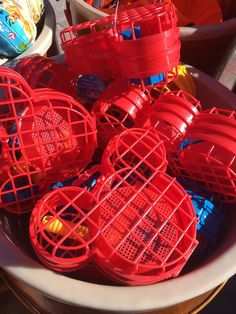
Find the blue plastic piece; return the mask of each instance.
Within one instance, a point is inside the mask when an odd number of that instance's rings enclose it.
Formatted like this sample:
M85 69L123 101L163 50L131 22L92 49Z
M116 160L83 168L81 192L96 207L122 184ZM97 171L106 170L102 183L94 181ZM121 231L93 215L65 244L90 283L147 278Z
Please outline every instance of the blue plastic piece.
M125 30L120 33L122 36L124 40L131 40L132 38L132 30L130 29L126 29L128 30ZM141 31L140 26L134 26L134 31L135 37L136 39L141 38Z
M191 139L187 138L185 138L180 144L179 148L180 150L184 150L186 148L191 144L194 144L202 142L204 141L200 140L196 140L192 141Z
M91 191L95 186L97 182L97 179L100 177L101 173L99 172L97 172L95 173L79 186L82 188L86 187L88 191Z
M220 226L223 223L224 217L220 209L215 206L212 201L209 200L202 196L190 190L186 190L187 193L191 196L193 205L197 216L199 220L198 224L197 225L197 230L205 236L210 242L215 243L217 242L218 235Z
M100 77L96 75L92 74L84 74L79 77L77 84L78 95L81 97L87 98L93 100L95 100L99 98L106 87L106 85Z
M51 185L51 190L55 190L57 188L61 188L65 186L71 186L74 181L75 180L79 177L78 176L74 176L70 178L65 180L62 182L57 182Z
M144 78L143 81L145 86L151 85L161 82L165 79L165 74L159 74L146 78ZM136 85L140 85L142 80L133 78L129 80L130 82L131 83Z
M58 182L56 183L51 186L51 190L55 190L56 188L60 188L64 187L64 184L60 182Z

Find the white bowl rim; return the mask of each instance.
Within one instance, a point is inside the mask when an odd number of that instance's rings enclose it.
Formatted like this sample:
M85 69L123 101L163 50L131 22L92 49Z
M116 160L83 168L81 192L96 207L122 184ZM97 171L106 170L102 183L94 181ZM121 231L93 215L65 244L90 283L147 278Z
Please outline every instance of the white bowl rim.
M11 275L44 294L63 303L100 310L121 311L147 311L155 310L171 306L185 301L200 295L216 287L236 273L236 232L233 233L232 244L225 244L225 252L221 247L221 251L205 264L189 273L179 277L152 285L131 287L120 287L103 285L90 283L77 280L60 275L44 267L27 256L4 236L0 230L0 266ZM232 100L232 105L236 103L230 92L218 82L214 81L214 88L216 88L219 95L223 93ZM196 75L205 79L209 87L214 79L191 67L187 68L192 72L198 73Z

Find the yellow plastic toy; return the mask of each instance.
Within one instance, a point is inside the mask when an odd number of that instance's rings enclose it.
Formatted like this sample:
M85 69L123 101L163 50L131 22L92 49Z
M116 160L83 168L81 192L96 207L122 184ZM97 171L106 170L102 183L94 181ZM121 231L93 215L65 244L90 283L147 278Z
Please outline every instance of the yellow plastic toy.
M197 95L196 94L196 89L194 81L191 73L187 71L186 67L187 66L179 64L181 65L178 65L178 75L174 80L170 82L167 86L170 90L174 90L179 89L192 95L193 96Z
M163 94L168 91L175 90L181 90L190 94L193 96L197 95L196 94L196 89L194 81L191 73L187 71L186 67L187 66L179 64L181 65L178 65L178 76L172 81L166 85L162 85L153 87L150 91L151 96L155 99L156 99ZM173 69L173 74L175 74L176 69Z
M45 226L46 224L45 230L47 231L63 237L67 235L70 230L75 227L75 223L70 222L65 220L65 224L58 219L50 215L47 215L43 217L42 222ZM79 225L75 230L75 231L68 236L69 239L74 240L78 240L78 238L75 234L75 233L86 240L87 239L88 239L89 232L87 227L82 225Z

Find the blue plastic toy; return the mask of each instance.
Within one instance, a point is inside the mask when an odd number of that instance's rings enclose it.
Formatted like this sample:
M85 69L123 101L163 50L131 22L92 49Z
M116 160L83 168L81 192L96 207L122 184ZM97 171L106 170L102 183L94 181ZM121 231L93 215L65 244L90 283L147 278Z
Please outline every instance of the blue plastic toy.
M217 242L219 230L222 223L223 223L224 217L223 213L222 212L219 208L215 206L212 200L209 200L202 196L201 196L193 191L189 190L185 191L191 196L193 205L197 216L199 219L199 223L198 221L197 228L198 232L202 233L210 242L215 243Z

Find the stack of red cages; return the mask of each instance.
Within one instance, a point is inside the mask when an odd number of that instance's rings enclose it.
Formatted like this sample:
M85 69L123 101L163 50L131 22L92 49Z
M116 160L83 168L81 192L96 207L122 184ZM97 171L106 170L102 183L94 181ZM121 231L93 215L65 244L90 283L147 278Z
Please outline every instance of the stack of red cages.
M213 108L199 114L193 125L188 130L183 140L184 146L182 145L176 153L171 155L169 159L169 165L171 170L174 175L189 178L193 181L203 183L208 190L217 193L218 197L225 202L235 202L236 188L236 128L235 111L217 108Z
M110 22L115 18L114 26L111 30L113 34L111 38L112 45L114 49L114 56L117 61L120 73L123 77L127 78L132 85L137 85L143 88L157 84L166 84L178 74L177 67L180 57L180 50L179 31L176 25L176 17L174 5L170 2L163 2L147 6L135 8L118 13L117 16L110 16Z
M95 245L99 249L96 255L96 262L108 276L123 284L133 285L150 284L178 275L197 244L196 238L196 216L190 199L183 188L177 183L175 179L162 172L158 172L154 180L151 181L131 168L127 168L117 172L107 179L103 184L98 194L99 220L99 227L101 231L95 241Z
M32 89L41 88L50 88L62 92L71 96L77 99L77 81L78 79L77 74L73 73L70 69L63 64L57 62L51 59L45 57L39 56L34 56L19 60L15 68L15 71L22 75L29 84Z
M79 74L90 73L99 75L104 78L110 75L116 77L120 75L127 79L131 85L137 85L144 89L155 84L166 84L178 74L177 67L180 57L180 42L178 38L179 33L176 22L175 6L170 2L164 2L128 10L97 20L87 22L74 26L69 27L61 32L62 47L65 53L66 62Z
M152 109L147 115L146 121L142 125L145 129L154 128L159 134L160 138L164 141L167 152L175 150L181 142L187 130L193 123L195 119L202 110L200 102L195 98L191 95L185 92L180 90L174 91L167 91L157 99L153 105Z
M2 176L5 179L0 188L0 202L2 207L11 212L20 214L33 208L37 199L41 197L44 192L50 188L50 184L70 177L80 172L88 165L91 160L97 144L96 126L95 121L82 105L67 95L54 91L45 89L31 90L30 88L21 76L12 70L2 68L1 73L0 87L2 98L0 101L1 124L5 131L1 133L1 144L2 148L1 157L2 163L4 159L6 163Z
M70 68L43 57L33 57L20 61L16 68L35 90L31 89L22 77L11 70L3 70L0 85L0 129L2 179L0 190L0 206L13 213L21 214L32 210L29 229L31 242L36 254L43 264L56 271L69 272L82 268L89 262L94 262L114 281L127 285L151 284L178 275L197 245L196 236L197 219L190 197L176 180L165 173L167 166L167 151L172 144L179 145L202 109L198 101L182 91L164 94L154 103L153 88L157 87L162 92L167 84L178 75L177 67L179 62L180 45L174 7L168 0L144 7L139 7L97 20L70 27L61 32L62 46L65 52L65 60ZM59 91L63 90L74 97L78 95L93 104L92 115L77 101ZM98 159L95 153L97 146L97 128L99 135ZM77 78L84 78L84 79L79 87ZM113 81L105 91L107 81ZM97 80L93 86L92 77ZM49 87L56 90L45 89Z
M65 187L49 193L37 204L32 213L30 224L30 235L33 247L40 260L50 268L59 271L69 271L76 270L84 266L89 261L94 260L108 276L117 282L128 285L137 285L154 283L178 275L197 244L196 237L196 216L189 196L175 179L162 172L158 173L152 182L131 168L125 168L108 177L101 184L95 200L94 196L86 190L75 187Z

